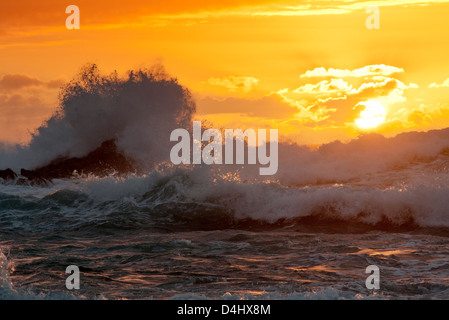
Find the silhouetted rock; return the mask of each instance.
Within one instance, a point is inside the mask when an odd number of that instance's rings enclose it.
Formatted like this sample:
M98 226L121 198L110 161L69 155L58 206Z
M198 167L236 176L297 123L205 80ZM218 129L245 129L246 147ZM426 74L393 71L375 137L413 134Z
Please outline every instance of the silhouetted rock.
M29 180L25 181L18 181L18 184L26 185L41 186L47 186L51 184L51 182L47 179L40 176L35 171L27 170L22 168L21 171L20 175L25 177Z
M40 179L51 180L57 178L67 178L73 176L74 172L81 174L93 174L99 176L106 176L113 173L122 174L130 173L135 171L135 166L133 161L129 159L122 153L118 151L114 141L113 140L109 140L102 143L100 147L91 152L84 157L78 158L57 158L47 165L33 170L28 170L22 169L21 174L29 179Z
M15 180L17 178L17 174L9 168L5 170L0 170L0 178L1 178L6 181L9 180Z
M91 152L86 156L78 158L59 158L52 161L47 165L38 168L33 170L29 170L22 168L20 173L21 177L17 180L17 184L24 185L31 185L48 186L52 179L65 178L71 178L76 172L78 175L91 174L102 177L107 176L114 173L120 175L136 172L136 166L134 161L126 157L122 152L118 151L114 140L103 141L100 147ZM4 180L16 180L17 174L9 168L5 170L0 170L0 177Z

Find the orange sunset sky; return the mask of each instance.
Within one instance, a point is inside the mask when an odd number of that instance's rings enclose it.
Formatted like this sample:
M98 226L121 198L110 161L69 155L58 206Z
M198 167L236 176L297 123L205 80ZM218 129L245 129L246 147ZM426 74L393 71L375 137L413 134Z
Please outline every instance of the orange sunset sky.
M290 139L300 144L316 145L337 139L346 141L364 132L378 132L390 137L404 131L425 131L449 126L449 1L404 0L392 1L272 1L256 0L146 1L140 0L62 1L52 0L30 1L3 1L0 5L0 142L25 143L30 140L30 133L57 109L59 88L68 81L87 63L96 63L102 72L108 73L117 70L121 75L132 68L147 67L159 62L185 86L190 89L197 103L196 119L206 119L218 128L277 128L281 139ZM65 7L73 4L80 8L81 26L80 30L67 30ZM380 30L368 30L364 24L369 15L365 11L370 4L380 8Z

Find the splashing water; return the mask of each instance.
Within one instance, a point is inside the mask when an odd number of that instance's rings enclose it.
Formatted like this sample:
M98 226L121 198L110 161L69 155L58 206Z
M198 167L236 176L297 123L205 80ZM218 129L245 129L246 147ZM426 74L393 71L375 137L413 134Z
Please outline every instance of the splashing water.
M169 140L171 129L181 127L189 129L196 107L188 91L159 68L129 72L126 77L100 74L96 66L87 66L61 93L60 110L35 132L30 145L1 150L0 166L16 168L40 166L60 156L82 156L96 148L105 140L114 139L121 151L138 162L144 170L142 175L98 177L89 176L55 180L47 187L24 186L11 183L0 184L0 248L9 252L8 258L0 252L0 296L18 298L197 298L246 299L259 298L324 299L393 298L449 298L448 270L449 200L449 129L418 133L405 133L389 139L375 134L364 135L348 143L335 142L321 146L318 150L283 142L279 143L279 170L275 176L260 177L257 166L246 165L212 166L174 166L167 163L171 147ZM80 292L68 292L64 287L67 265L79 265L82 275ZM381 271L381 290L373 293L365 288L365 267L372 264L378 265Z

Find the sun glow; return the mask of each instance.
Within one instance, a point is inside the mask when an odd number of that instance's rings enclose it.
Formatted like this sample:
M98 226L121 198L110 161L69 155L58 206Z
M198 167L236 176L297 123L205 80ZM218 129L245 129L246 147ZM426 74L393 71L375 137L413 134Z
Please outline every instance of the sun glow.
M385 121L386 111L385 107L379 102L374 100L370 100L365 102L361 102L355 106L357 107L361 105L366 107L360 114L360 117L355 120L355 124L362 129L369 129L377 127Z

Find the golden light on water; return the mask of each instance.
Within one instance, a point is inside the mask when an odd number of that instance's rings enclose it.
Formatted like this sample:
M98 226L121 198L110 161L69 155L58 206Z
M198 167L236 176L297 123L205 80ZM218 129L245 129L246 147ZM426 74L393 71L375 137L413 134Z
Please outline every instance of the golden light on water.
M371 129L377 127L385 121L386 114L386 110L382 103L374 100L370 100L365 102L360 102L356 107L360 105L366 108L360 113L360 117L355 120L355 124L362 129Z

